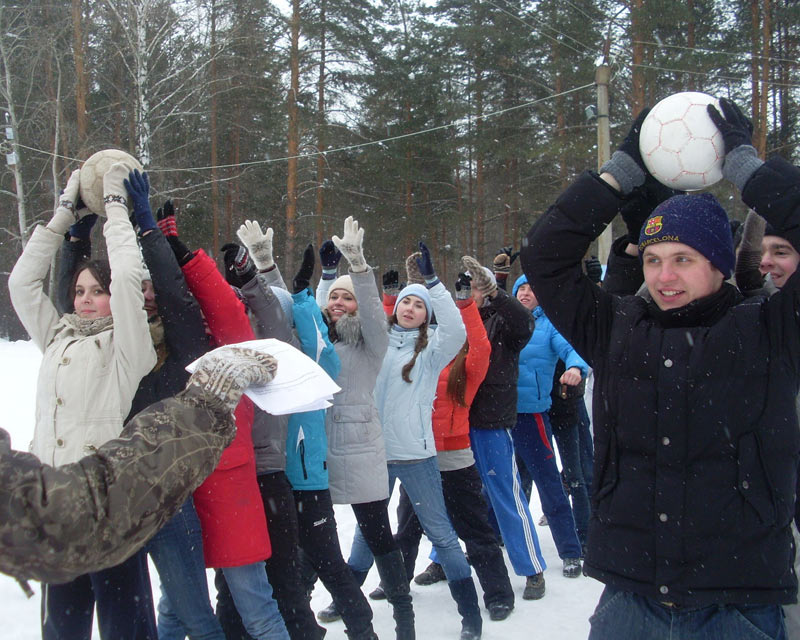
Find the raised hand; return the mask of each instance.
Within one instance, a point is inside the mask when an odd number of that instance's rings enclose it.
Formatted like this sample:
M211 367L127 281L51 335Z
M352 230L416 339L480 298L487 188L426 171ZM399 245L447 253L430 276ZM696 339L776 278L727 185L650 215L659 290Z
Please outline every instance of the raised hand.
M342 238L335 236L332 237L332 241L349 263L351 271L356 272L365 272L368 268L363 252L363 246L364 228L360 228L358 222L350 216L344 220L344 230Z
M302 261L299 269L293 280L293 293L298 293L308 288L313 274L315 263L315 255L313 245L309 243L304 251Z
M399 283L399 272L396 270L387 270L382 276L382 285L384 293L389 296L396 296L399 292L400 288Z
M268 227L266 233L263 233L258 222L248 220L237 230L237 235L248 250L251 258L257 269L264 271L274 268L274 264L272 243L273 235L273 229Z
M425 281L429 285L437 281L435 270L433 266L430 251L424 243L420 241L419 244L419 255L415 259L419 271Z
M150 187L148 174L144 172L139 173L138 169L133 169L129 174L128 178L123 181L125 187L132 200L134 217L139 228L140 235L144 235L148 231L155 229L157 225L152 213L149 201L149 195Z

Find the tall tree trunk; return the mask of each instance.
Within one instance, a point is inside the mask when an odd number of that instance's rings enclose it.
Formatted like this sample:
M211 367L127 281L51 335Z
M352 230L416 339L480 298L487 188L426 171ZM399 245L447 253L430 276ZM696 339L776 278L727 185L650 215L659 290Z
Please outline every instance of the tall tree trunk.
M220 210L219 201L218 162L218 141L217 118L218 103L217 98L217 51L216 14L216 1L212 0L210 16L210 53L211 57L210 68L211 89L210 110L210 138L211 192L212 226L212 249L215 260L219 253Z
M632 88L631 105L633 114L637 114L646 106L646 97L645 93L646 81L643 66L644 62L644 27L643 23L644 15L643 0L632 0L631 9L632 61Z
M286 246L285 268L288 273L294 261L294 255L296 228L297 206L298 155L299 149L299 122L297 100L299 89L299 42L300 20L300 0L292 0L292 15L290 25L291 46L290 51L290 65L291 83L288 95L288 151L286 223Z
M695 10L695 0L687 0L688 15L687 36L687 45L690 50L690 55L693 63L695 59L694 52L696 45L696 33ZM697 90L695 73L688 74L687 91L695 91Z
M475 181L476 203L475 209L476 243L476 258L481 262L484 258L486 253L485 238L485 210L484 177L484 154L480 145L476 152L476 174ZM476 94L476 139L480 140L482 136L483 122L483 90L479 83L482 79L482 75L479 71L476 75L476 83L478 87Z
M757 128L758 134L756 147L762 160L766 158L768 124L767 120L769 87L771 44L772 37L771 0L763 0L762 37L761 87L759 113L760 124Z
M317 119L317 178L315 213L315 230L317 247L321 246L325 236L324 217L324 189L326 162L324 154L326 147L325 85L326 63L326 0L320 0L320 23L321 27L320 44L320 56L318 80Z
M568 175L566 155L566 118L564 110L564 96L562 95L563 89L563 78L561 73L557 73L556 80L556 117L558 145L559 167L559 177L562 190L568 186ZM557 49L556 47L554 54L554 64L559 64Z
M760 0L750 0L751 18L751 99L752 119L755 128L754 135L754 140L758 140L758 127L761 120L760 115L760 108L761 104L760 93L760 63L759 58L761 54L760 39Z
M85 40L83 34L82 0L72 0L71 6L73 33L73 55L75 70L75 95L76 117L76 130L78 147L84 144L87 138L88 128L87 100L88 94L88 79L84 63L86 56Z

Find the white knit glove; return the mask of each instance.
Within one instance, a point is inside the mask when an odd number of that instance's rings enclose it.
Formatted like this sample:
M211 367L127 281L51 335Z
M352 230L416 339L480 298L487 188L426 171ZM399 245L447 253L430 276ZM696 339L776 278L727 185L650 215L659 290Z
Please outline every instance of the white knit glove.
M350 216L344 220L344 231L342 239L334 235L332 241L349 263L352 272L365 272L368 268L363 252L363 247L364 227L360 228L358 222Z
M272 356L249 348L229 346L221 348L206 354L200 359L188 382L187 387L193 386L199 388L203 393L219 400L231 411L235 410L245 390L253 384L266 384L274 378L277 367L277 360Z
M113 209L119 213L124 213L126 220L128 217L128 192L123 182L129 177L130 170L128 166L120 161L111 165L108 171L103 175L103 186L104 204L107 216Z
M267 228L266 233L263 233L258 222L248 220L237 230L237 235L243 244L247 249L254 264L258 270L263 271L271 269L274 265L272 240L274 232L272 228Z
M73 171L68 180L63 193L60 197L52 218L47 225L47 228L57 234L62 235L66 233L70 226L79 220L79 216L76 209L79 196L80 169Z

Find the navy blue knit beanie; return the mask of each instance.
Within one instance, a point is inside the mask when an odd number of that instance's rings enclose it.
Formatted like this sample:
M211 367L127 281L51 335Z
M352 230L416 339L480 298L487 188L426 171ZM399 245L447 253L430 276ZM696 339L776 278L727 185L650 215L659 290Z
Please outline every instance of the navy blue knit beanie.
M696 195L677 195L668 199L655 208L641 228L638 247L640 259L646 246L662 242L677 242L685 244L695 249L705 257L723 274L726 279L730 277L735 263L733 241L727 214L715 197L707 192Z

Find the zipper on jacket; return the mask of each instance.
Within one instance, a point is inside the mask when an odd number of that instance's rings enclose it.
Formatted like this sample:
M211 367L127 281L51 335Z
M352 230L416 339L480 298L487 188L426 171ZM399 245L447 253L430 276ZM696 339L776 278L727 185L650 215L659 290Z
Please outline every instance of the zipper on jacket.
M304 480L308 480L308 475L305 460L305 448L304 439L298 445L300 453L300 457L301 465L303 473Z

